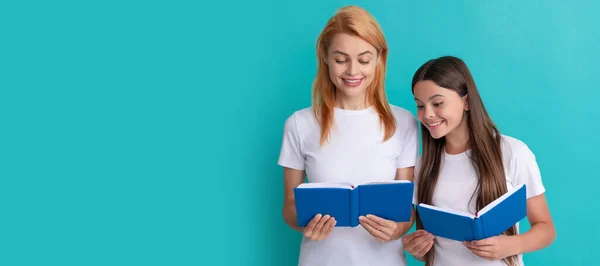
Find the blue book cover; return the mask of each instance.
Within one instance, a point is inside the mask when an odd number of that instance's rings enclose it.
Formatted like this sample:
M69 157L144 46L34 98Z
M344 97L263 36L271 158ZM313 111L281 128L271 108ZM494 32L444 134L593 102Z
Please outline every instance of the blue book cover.
M356 185L341 183L304 183L294 189L294 192L298 226L305 227L316 214L329 215L336 219L336 227L354 227L359 225L358 217L370 214L389 220L400 222L406 222L410 221L412 208L412 201L414 186L412 182L405 180L392 180L394 181L366 183Z
M526 186L523 184L509 191L497 199L486 206L474 215L473 214L444 209L425 204L418 204L417 209L422 223L425 230L436 236L442 237L459 241L466 241L479 240L500 235L527 216L526 200Z

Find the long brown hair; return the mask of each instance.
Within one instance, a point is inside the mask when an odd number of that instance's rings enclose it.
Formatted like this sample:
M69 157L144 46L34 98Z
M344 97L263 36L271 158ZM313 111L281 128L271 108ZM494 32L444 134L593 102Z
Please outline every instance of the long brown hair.
M507 192L506 181L502 157L501 144L501 135L485 108L469 69L461 59L449 55L428 61L416 71L412 81L412 89L414 95L414 87L417 82L427 80L432 81L441 87L455 91L462 97L466 95L470 111L466 111L462 119L466 119L469 137L469 145L471 149L470 158L478 178L477 188L472 197L476 197L476 211L480 210L488 204ZM417 173L419 181L417 195L419 203L432 204L432 200L439 174L445 141L445 137L434 139L425 126L421 124L422 138L422 153L419 172ZM426 256L426 265L432 265L434 257L433 247ZM517 265L517 255L503 259L510 266ZM515 235L517 227L513 226L504 233L507 235ZM423 226L417 214L417 228L422 230Z
M313 94L312 98L314 114L321 127L321 137L320 142L322 146L327 141L333 122L336 88L329 76L329 69L326 63L328 48L334 36L339 33L345 33L359 37L374 46L378 52L379 61L374 74L374 79L367 89L367 96L365 100L369 104L373 104L375 109L379 115L380 121L384 129L384 141L389 139L394 133L396 129L395 120L387 99L384 88L388 48L386 40L378 23L366 10L356 6L347 6L338 10L334 16L330 18L320 35L317 41L316 49L318 65L316 78L313 83Z

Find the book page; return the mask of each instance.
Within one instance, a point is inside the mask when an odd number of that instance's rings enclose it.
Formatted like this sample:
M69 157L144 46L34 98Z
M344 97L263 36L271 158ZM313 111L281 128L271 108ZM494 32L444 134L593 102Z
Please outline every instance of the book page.
M408 180L392 180L388 181L379 181L369 182L358 184L361 185L369 185L384 184L388 184L405 183L410 183L410 181Z
M355 187L350 183L345 183L341 182L339 183L319 182L309 183L311 182L307 183L304 183L299 185L297 188L337 188L352 189Z
M495 200L489 204L487 205L478 212L478 216L482 216L484 214L488 211L492 209L507 198L519 190L525 184L521 184L521 185L514 188Z
M458 211L453 210L445 209L438 207L422 203L418 205L419 206L430 209L439 211L453 214L466 217L473 219L475 218L475 215L469 213Z

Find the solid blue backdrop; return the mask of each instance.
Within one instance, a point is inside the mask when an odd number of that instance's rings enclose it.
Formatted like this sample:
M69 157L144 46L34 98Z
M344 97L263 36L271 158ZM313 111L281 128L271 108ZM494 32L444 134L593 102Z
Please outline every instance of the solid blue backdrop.
M595 240L599 235L596 199L598 152L597 130L598 66L600 47L596 2L536 1L309 1L294 2L257 0L232 2L156 1L103 1L5 2L0 5L0 248L2 265L296 265L301 234L288 228L281 217L283 174L277 163L285 119L294 111L310 105L311 84L316 71L315 41L326 21L340 7L353 3L368 9L380 22L390 46L386 87L391 103L415 111L409 84L413 73L426 60L447 54L462 57L471 68L485 104L502 132L525 141L537 156L557 232L557 239L548 249L525 255L526 265L588 265L595 261ZM410 266L419 264L410 258Z

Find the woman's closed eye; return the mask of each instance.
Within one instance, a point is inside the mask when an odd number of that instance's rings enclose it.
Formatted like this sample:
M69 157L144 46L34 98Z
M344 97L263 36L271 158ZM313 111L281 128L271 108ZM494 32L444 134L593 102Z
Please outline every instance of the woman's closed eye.
M438 102L433 104L434 107L438 107L442 105L444 103L442 102Z
M335 60L336 63L341 64L345 63L348 61L346 60ZM367 65L371 62L369 61L359 61L360 64L365 65Z

